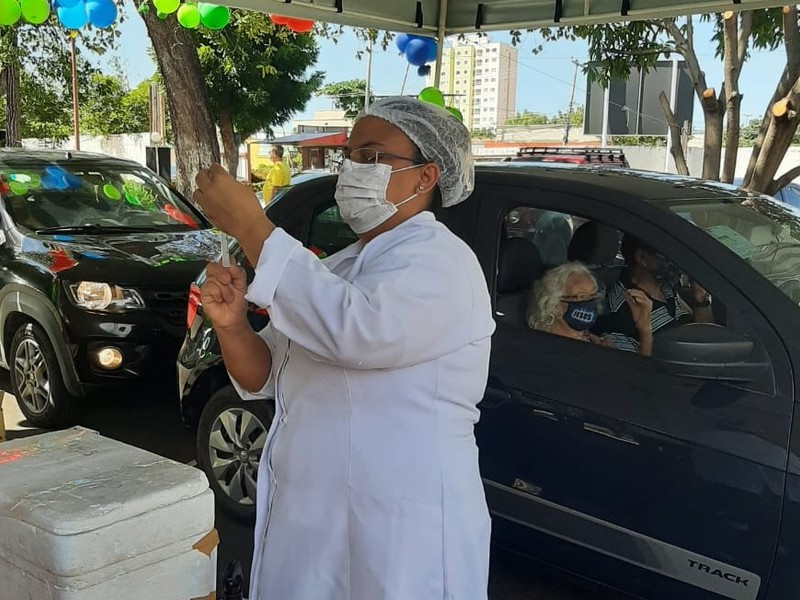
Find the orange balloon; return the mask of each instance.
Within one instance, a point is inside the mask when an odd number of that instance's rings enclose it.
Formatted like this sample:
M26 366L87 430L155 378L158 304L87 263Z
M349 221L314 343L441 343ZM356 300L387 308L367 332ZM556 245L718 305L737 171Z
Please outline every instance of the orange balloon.
M298 19L292 19L290 18L286 24L293 32L298 33L304 33L308 32L312 29L314 25L314 21L310 20Z

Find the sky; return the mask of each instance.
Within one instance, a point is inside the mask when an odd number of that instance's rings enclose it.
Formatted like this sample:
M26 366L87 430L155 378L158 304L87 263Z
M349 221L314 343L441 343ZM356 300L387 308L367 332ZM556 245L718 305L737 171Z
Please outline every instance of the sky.
M531 50L540 43L540 36L533 32L524 34L518 49L518 64L516 110L520 112L525 110L552 115L568 108L574 67L571 60L586 61L587 47L583 41L561 41L547 44L541 53L533 54ZM754 118L761 118L786 62L782 47L775 51L754 51L744 67L740 80L740 88L743 93L742 106L743 124ZM130 0L126 6L129 18L120 25L119 49L104 56L99 63L105 64L116 55L126 69L130 84L135 85L155 72L155 65L141 48L150 46L142 19L136 13ZM375 95L383 95L416 93L425 86L425 78L418 76L415 67L410 68L403 88L407 64L393 44L385 51L375 48L372 64L372 88ZM364 49L364 45L350 30L337 43L319 38L320 54L315 68L326 73L326 83L366 77L367 59L356 59L356 51ZM714 49L710 42L710 26L699 23L695 29L699 59L709 85L719 90L722 82L722 61L714 57ZM311 117L314 111L334 107L330 98L314 97L297 117ZM577 104L584 104L586 92L586 77L579 73L575 96ZM696 102L694 113L694 129L702 128L702 110ZM491 40L510 43L510 35L504 31L490 34Z

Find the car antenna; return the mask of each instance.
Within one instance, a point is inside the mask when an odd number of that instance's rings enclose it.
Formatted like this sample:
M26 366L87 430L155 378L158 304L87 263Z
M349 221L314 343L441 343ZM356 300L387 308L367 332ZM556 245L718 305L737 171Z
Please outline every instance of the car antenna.
M73 157L72 152L68 151L65 154L66 160L72 160Z

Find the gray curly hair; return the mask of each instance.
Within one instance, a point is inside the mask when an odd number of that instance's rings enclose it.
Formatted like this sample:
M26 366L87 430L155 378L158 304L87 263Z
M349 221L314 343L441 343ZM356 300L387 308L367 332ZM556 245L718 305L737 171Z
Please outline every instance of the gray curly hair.
M569 278L574 275L583 275L589 278L597 289L597 281L588 269L581 262L569 262L549 270L541 280L537 282L529 302L527 312L527 322L530 328L543 331L548 331L560 315L558 309Z

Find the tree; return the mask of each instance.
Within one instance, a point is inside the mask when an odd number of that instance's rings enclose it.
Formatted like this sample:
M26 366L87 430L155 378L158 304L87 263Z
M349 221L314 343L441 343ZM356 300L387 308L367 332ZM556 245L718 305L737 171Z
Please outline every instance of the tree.
M318 57L318 46L311 35L295 35L286 28L273 24L266 14L246 11L233 11L230 24L220 31L200 30L196 32L197 50L204 76L212 115L220 130L226 165L230 173L236 173L239 157L238 149L239 141L259 131L270 131L272 127L289 119L291 115L303 108L322 82L324 75L320 72L307 73Z
M129 88L126 80L121 75L106 75L99 73L93 73L86 84L79 92L81 111L81 129L92 135L107 135L145 132L149 130L149 81L142 82L134 91Z
M650 69L663 53L677 53L684 58L691 76L695 93L702 106L705 124L703 178L732 181L738 147L741 93L738 88L738 80L750 49L774 49L786 39L787 66L764 118L744 184L768 193L779 183L772 180L798 125L794 109L800 101L800 40L796 7L787 7L704 16L714 24L717 55L724 63L724 80L718 93L707 81L695 48L693 18L669 19L543 30L544 40L581 38L589 43L590 64L585 69L590 77L604 84L616 77L625 77L635 68ZM725 161L722 160L723 135L726 141ZM777 114L770 112L777 106ZM515 37L521 32L512 32Z
M333 83L324 86L320 91L321 94L331 97L335 106L339 109L345 111L345 116L350 119L355 119L359 112L363 110L365 105L366 89L366 81L363 79L355 79L346 81ZM370 103L374 102L374 96L370 95Z
M511 126L521 126L542 125L550 123L550 119L546 114L536 113L526 110L521 113L519 113L514 117L507 119L505 124Z
M30 74L53 73L64 74L64 65L69 66L69 53L67 49L69 32L59 23L54 11L45 23L33 26L20 21L17 25L0 28L0 93L5 97L5 124L7 132L7 146L19 145L23 134L23 126L21 116L20 95L22 80L21 72L25 71ZM102 30L87 28L79 34L81 43L77 48L99 55L114 47L116 39L121 35L115 24L112 28ZM118 8L118 23L124 22L125 16L121 0L116 0Z
M168 111L174 137L177 175L176 188L189 197L194 189L194 180L198 170L220 161L220 155L214 120L211 113L204 77L197 51L197 47L193 33L178 25L175 14L161 20L145 3L139 11L145 23L156 57L159 69L167 94Z

